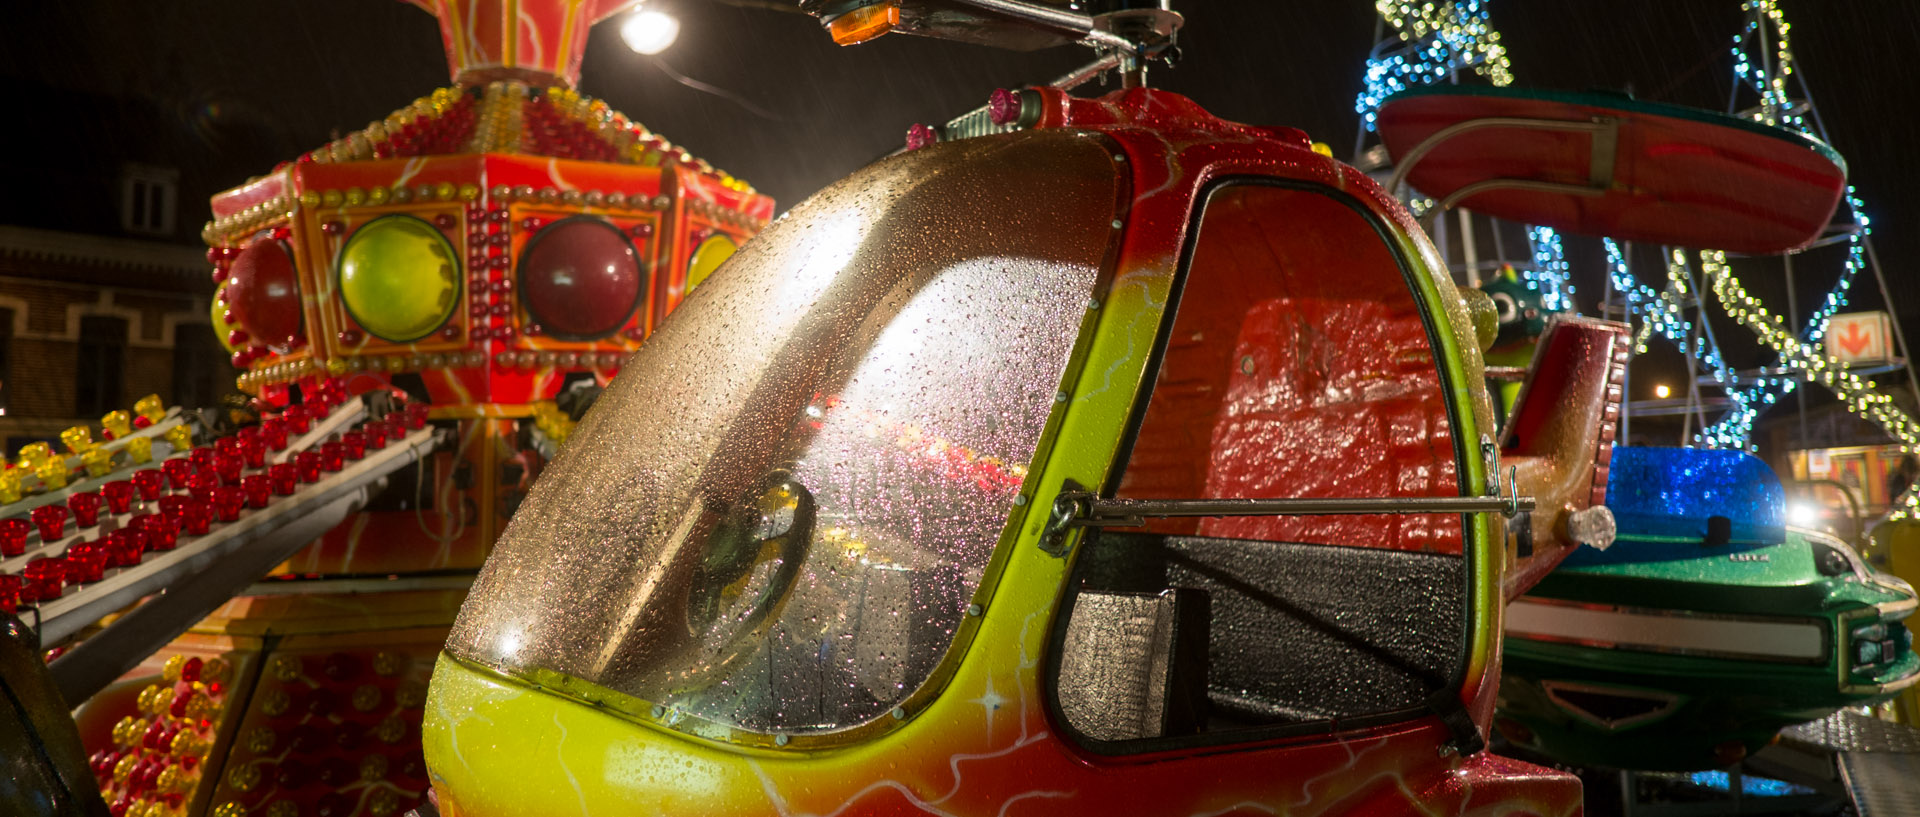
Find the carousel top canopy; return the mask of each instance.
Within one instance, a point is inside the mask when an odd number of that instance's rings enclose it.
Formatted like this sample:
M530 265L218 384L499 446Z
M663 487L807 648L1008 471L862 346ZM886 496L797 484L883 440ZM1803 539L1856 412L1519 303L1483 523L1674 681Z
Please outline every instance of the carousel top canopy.
M279 403L288 387L312 378L418 373L437 403L524 403L537 398L569 370L609 374L708 271L772 217L773 201L606 105L574 90L589 27L635 4L630 0L410 0L438 17L454 84L212 198L213 219L203 232L220 292L217 306L244 390Z
M438 17L453 82L465 88L502 80L573 88L577 83L588 30L599 21L638 4L639 0L551 0L544 2L521 0L404 0Z

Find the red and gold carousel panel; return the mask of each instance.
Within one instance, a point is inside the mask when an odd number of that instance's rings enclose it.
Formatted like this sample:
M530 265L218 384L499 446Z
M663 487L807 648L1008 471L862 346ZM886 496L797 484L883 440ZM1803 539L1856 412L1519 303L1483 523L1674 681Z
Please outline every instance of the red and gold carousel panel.
M439 19L454 83L213 198L214 219L203 232L219 291L214 317L264 424L314 436L312 456L287 450L287 469L314 465L316 480L291 482L289 499L352 475L363 480L356 503L270 569L269 575L82 705L78 716L94 773L115 817L395 815L419 803L427 787L419 729L428 674L471 579L541 467L577 419L553 404L565 389L591 392L604 385L690 291L773 216L773 200L575 88L588 28L633 4L630 0L415 0ZM412 464L364 477L357 469L389 440L409 439ZM185 438L172 444L188 480L197 466ZM257 468L263 487L275 462ZM396 428L379 415L391 406Z

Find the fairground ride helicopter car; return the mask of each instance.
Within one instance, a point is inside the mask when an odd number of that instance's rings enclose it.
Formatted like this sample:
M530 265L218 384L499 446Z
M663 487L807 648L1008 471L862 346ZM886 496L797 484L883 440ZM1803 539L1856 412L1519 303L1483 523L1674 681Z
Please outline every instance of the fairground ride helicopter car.
M1027 3L952 1L813 5L843 43L893 30L1031 46L1088 40L1105 54L1078 78L1118 69L1125 89L1091 100L1049 86L995 94L993 103L813 196L742 248L631 359L533 489L477 581L435 670L422 734L440 812L465 817L578 814L1314 814L1458 812L1569 815L1581 810L1577 779L1484 751L1498 677L1502 606L1581 542L1607 544L1612 527L1600 499L1628 340L1619 324L1575 319L1556 324L1520 414L1544 417L1498 449L1479 351L1494 337L1491 302L1456 289L1410 215L1363 174L1314 150L1301 131L1222 122L1185 98L1143 87L1144 63L1171 45L1180 17L1157 7L1090 15Z

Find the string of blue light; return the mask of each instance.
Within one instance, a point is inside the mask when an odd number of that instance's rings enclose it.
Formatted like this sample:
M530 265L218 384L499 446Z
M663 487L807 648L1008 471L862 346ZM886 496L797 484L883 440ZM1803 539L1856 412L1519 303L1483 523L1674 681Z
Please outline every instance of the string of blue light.
M1491 83L1500 87L1511 83L1510 65L1498 32L1492 28L1484 0L1457 0L1439 3L1398 0L1376 0L1376 10L1408 45L1367 61L1364 88L1355 103L1366 130L1374 130L1379 107L1389 96L1409 88L1439 82L1464 69L1488 78Z

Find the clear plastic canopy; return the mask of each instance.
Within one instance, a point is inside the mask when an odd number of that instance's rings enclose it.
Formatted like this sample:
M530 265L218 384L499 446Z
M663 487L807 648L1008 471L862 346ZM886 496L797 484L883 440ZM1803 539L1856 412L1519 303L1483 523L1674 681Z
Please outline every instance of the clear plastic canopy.
M922 685L939 663L1001 537L1052 408L1112 238L1119 181L1109 148L1083 133L1039 131L955 142L881 161L811 198L748 244L699 289L623 369L518 511L476 583L447 644L452 655L511 674L555 673L669 708L700 723L759 733L828 732L881 718Z

